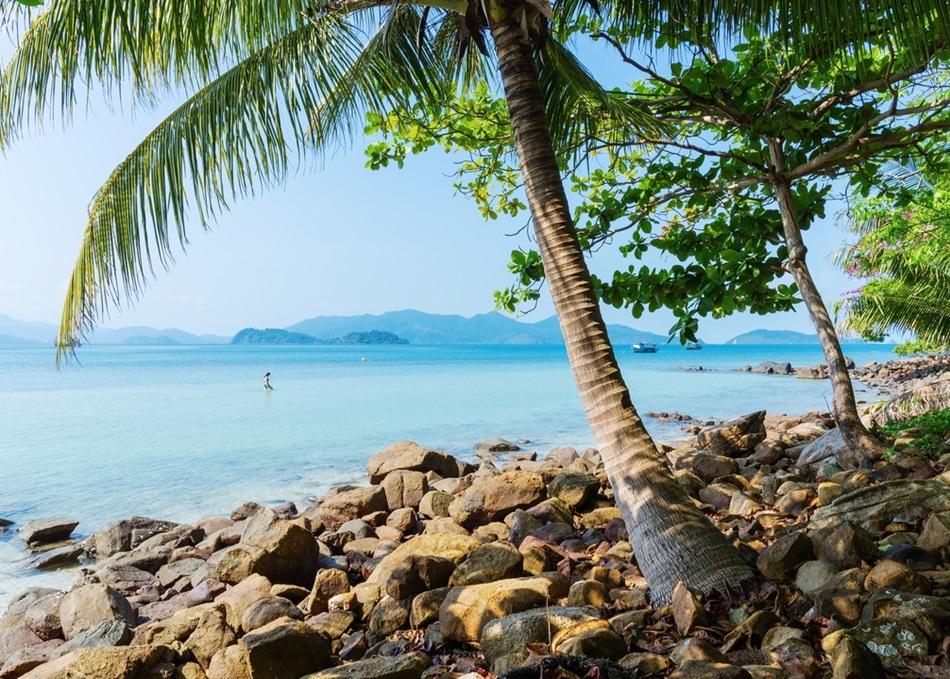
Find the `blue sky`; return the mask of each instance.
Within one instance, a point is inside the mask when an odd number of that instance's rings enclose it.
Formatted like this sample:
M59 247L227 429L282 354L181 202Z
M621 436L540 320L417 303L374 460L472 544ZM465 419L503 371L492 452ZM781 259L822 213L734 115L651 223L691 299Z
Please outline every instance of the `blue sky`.
M293 177L285 187L233 205L210 235L192 228L188 254L179 256L170 274L160 270L154 282L135 306L113 313L104 326L144 325L180 328L191 332L229 335L246 326L281 327L318 315L351 315L411 308L433 313L455 313L468 316L493 310L492 291L510 283L506 266L510 249L529 246L526 235L506 236L521 229L524 219L484 223L472 203L454 194L451 177L454 161L438 152L408 160L406 169L374 172L364 168L363 143L328 156L323 168ZM153 112L112 111L96 98L65 130L57 122L20 140L0 161L0 312L19 319L58 322L65 287L85 224L88 202L109 173L171 108L170 104ZM828 221L806 234L810 265L827 302L856 286L828 262L827 255L842 244L847 235ZM716 343L756 327L814 332L802 308L796 313L760 317L743 315L702 324L699 336ZM607 320L663 333L671 324L671 315L663 313L635 320L624 310L604 309ZM617 255L603 251L590 261L593 271L606 275L624 261ZM540 320L554 312L545 294L540 305L526 320ZM8 44L0 48L0 59L10 53Z

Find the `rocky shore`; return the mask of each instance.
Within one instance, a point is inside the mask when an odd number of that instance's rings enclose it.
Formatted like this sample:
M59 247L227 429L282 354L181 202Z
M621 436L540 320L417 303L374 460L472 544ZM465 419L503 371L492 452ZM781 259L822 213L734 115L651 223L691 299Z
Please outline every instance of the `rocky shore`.
M943 472L949 459L930 461L907 454L871 470L854 470L826 414L779 418L761 412L701 430L695 438L666 451L679 480L762 575L760 581L741 590L701 597L680 587L667 607L652 607L596 450L554 449L538 460L535 453L482 451L478 467L406 441L374 454L368 464L369 487L338 487L309 508L241 506L228 517L209 517L184 526L138 516L109 525L82 544L89 564L68 592L32 588L14 600L0 619L0 678L108 677L410 679L500 674L546 656L571 657L558 673L623 672L623 676L732 677L850 676L859 667L862 678L949 670L950 604L950 475Z
M678 586L670 605L653 606L597 451L559 448L540 454L496 438L476 446L477 466L411 442L397 443L370 457L367 486L339 486L308 507L241 505L227 517L206 517L188 525L137 516L114 522L78 545L67 542L76 522L57 518L23 526L19 536L35 546L52 546L36 557L83 561L82 572L67 592L34 587L14 599L0 618L0 679L477 679L504 674L510 679L628 679L632 677L725 678L950 676L950 454L935 460L904 450L868 469L857 469L827 413L783 417L760 412L697 429L694 437L663 449L680 484L758 571L757 582L704 596Z

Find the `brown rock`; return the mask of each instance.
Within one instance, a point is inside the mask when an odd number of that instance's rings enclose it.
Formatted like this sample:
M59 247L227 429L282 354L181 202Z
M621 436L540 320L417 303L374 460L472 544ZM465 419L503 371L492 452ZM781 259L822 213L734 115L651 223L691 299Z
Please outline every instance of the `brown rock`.
M387 595L375 606L370 617L368 626L371 634L371 639L378 640L408 626L411 612L411 599L397 600Z
M68 518L52 518L29 521L19 529L19 536L29 545L49 544L67 540L79 522Z
M338 667L331 668L300 678L303 679L420 679L423 673L432 663L431 659L424 653L416 651L395 657L379 657L361 660Z
M522 574L523 557L516 547L507 541L498 540L479 547L471 551L464 560L453 572L448 582L450 587L464 586L484 583L516 577Z
M671 605L672 603L675 624L681 635L688 636L696 626L705 624L707 620L706 613L699 598L688 589L684 583L680 582L673 589Z
M549 644L558 633L580 622L598 620L596 613L587 608L571 608L560 606L550 606L516 613L488 622L482 630L480 642L485 658L491 665L492 672L497 673L522 665L528 656L527 645L532 644Z
M267 596L256 601L247 608L242 617L241 628L245 633L251 632L264 626L280 618L285 617L298 620L303 620L304 616L303 612L290 601L281 597Z
M123 647L105 647L80 649L38 667L25 674L23 679L139 679L146 676L149 669L160 663L165 662L175 657L173 651L166 646L127 646Z
M385 589L389 580L393 578L394 571L401 566L405 557L412 555L423 555L438 556L449 559L458 564L471 551L479 546L478 541L467 536L444 534L419 535L408 540L391 553L385 556L369 577L367 583L374 584Z
M594 474L586 473L569 472L556 475L548 486L547 491L549 497L558 498L573 507L579 507L584 505L594 497L600 489L600 482Z
M419 513L423 516L430 518L438 518L449 517L449 507L456 497L448 493L436 490L430 490L421 499L419 505Z
M207 673L207 679L252 679L251 672L248 662L248 653L246 647L241 644L236 644L227 647L215 654L210 663Z
M439 620L442 633L447 638L459 641L478 641L483 627L490 620L544 605L546 601L557 599L566 595L568 590L568 579L559 573L545 573L539 576L512 579L452 589L440 608Z
M706 483L711 483L713 480L722 476L726 476L738 473L738 463L732 458L725 456L707 452L698 452L689 457L689 462L691 471Z
M410 614L410 624L415 630L426 626L438 620L439 610L443 602L449 591L449 587L443 587L430 590L419 594L412 599Z
M240 641L247 651L247 661L251 677L265 677L269 679L298 679L306 674L318 671L329 666L331 662L329 645L323 636L302 622L283 618L245 635Z
M454 560L439 556L422 554L407 554L399 563L393 564L392 574L384 584L384 589L389 596L397 600L407 599L428 590L443 587L448 583L456 567Z
M864 583L865 589L870 592L885 588L894 589L912 594L930 595L931 590L930 582L925 577L903 564L890 560L883 560L871 569Z
M761 410L753 413L729 420L719 425L702 429L697 436L697 443L704 449L719 455L730 457L736 457L745 454L754 449L756 445L765 440L766 434L764 423L766 412Z
M371 483L378 483L391 472L398 470L404 470L425 472L433 471L445 478L459 476L458 462L451 456L437 450L424 448L413 442L405 441L387 447L370 458L367 468Z
M334 531L347 521L359 518L372 512L389 510L384 489L378 485L368 487L350 487L325 497L318 510L317 515L328 531Z
M950 511L933 513L925 522L923 528L917 541L917 546L927 550L935 552L944 547L950 546Z
M595 620L577 623L558 632L552 641L552 651L559 655L580 656L618 660L627 653L627 645L622 638L610 625L606 620Z
M472 528L478 525L503 519L507 514L516 509L530 507L542 499L545 493L545 484L541 475L530 472L515 472L502 474L475 483L460 497L450 505L450 515L460 525L467 528Z
M267 578L255 573L218 596L214 601L226 604L227 608L227 620L233 628L238 629L244 613L248 607L256 601L270 594L272 584Z
M852 523L848 522L843 524L824 539L819 545L818 554L821 559L834 564L842 568L852 568L860 565L862 561L871 562L878 553L877 545L873 538L868 532Z
M100 584L88 584L79 587L65 594L60 604L59 612L64 636L67 641L79 634L103 622L114 620L122 620L130 627L135 626L135 615L129 602L113 588Z
M813 558L813 545L811 539L802 533L793 533L778 540L761 551L756 564L760 572L767 578L774 580L782 580L789 576L799 565Z
M425 475L420 471L398 470L388 474L380 484L384 490L389 511L405 508L418 508L422 498L428 491L428 482Z

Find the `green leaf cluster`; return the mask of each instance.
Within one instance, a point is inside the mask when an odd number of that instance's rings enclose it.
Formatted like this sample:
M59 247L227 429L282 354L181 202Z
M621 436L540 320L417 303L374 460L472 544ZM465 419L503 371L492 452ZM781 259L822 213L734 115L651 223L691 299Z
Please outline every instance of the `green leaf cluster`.
M899 347L899 353L933 353L950 346L950 184L941 172L935 173L933 168L915 170L902 166L892 166L891 175L900 174L902 182L883 182L877 195L856 205L851 212L851 227L858 239L839 253L837 264L850 275L863 281L863 285L849 294L838 307L843 316L841 326L866 336L881 336L888 332L913 333L918 340Z
M890 422L883 427L883 433L892 441L898 438L910 439L908 446L931 458L936 459L950 451L950 409L937 409L907 421L899 422Z

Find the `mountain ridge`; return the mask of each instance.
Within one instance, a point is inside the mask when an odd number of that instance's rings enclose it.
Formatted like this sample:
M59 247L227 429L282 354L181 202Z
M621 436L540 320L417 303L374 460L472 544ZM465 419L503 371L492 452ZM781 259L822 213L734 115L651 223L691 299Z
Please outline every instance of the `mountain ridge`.
M725 342L726 345L775 344L793 345L810 344L821 344L817 334L809 334L786 330L777 330L757 329L736 336ZM865 342L858 338L850 338L838 337L841 344L862 344Z

